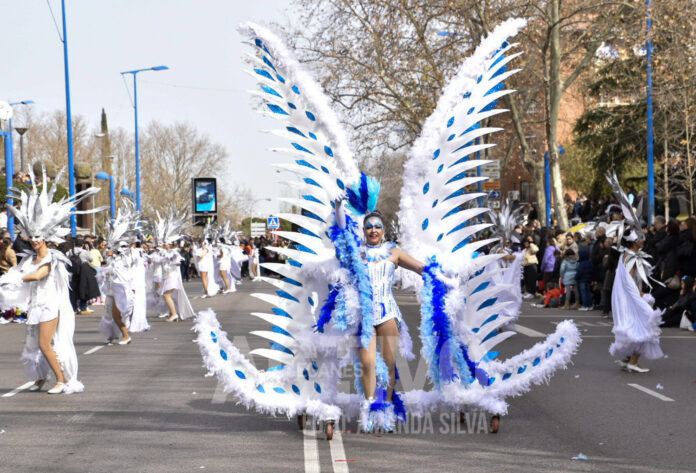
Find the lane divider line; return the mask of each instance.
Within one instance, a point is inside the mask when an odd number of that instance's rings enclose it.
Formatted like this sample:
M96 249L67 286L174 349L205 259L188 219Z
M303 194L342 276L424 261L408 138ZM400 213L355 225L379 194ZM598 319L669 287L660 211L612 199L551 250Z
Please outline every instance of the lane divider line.
M94 353L102 348L107 345L100 345L96 346L83 353L83 355L88 355Z
M308 417L307 421L308 427L303 430L304 442L304 457L305 473L320 473L319 453L317 440L313 422L312 423Z
M524 326L522 326L516 323L514 331L525 335L534 338L545 338L546 334L537 331Z
M629 386L659 399L666 402L674 402L674 399L668 397L654 391L650 389L644 387L638 384L632 383L627 383L628 385Z
M28 388L34 384L36 382L32 381L30 381L20 386L9 392L2 395L2 397L11 397L20 392Z
M346 457L341 433L337 430L334 430L333 439L329 443L333 469L334 473L349 473L349 470Z

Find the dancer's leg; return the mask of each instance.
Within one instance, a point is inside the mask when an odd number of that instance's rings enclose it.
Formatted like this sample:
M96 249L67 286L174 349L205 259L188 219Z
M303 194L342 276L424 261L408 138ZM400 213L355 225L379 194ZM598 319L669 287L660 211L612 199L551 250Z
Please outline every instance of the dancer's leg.
M115 300L112 306L112 316L114 323L118 326L122 333L122 341L126 341L126 340L130 339L130 334L129 336L128 330L125 324L122 319L121 313L117 306Z
M389 377L389 383L387 393L387 401L391 401L395 383L395 358L398 347L399 331L396 319L392 319L376 327L376 333L380 341L380 351L388 369Z
M376 385L376 375L375 371L376 367L376 337L373 336L368 348L361 348L358 350L358 354L360 362L361 373L360 374L364 395L367 400L374 397Z
M58 317L50 321L39 323L39 347L56 377L57 383L64 383L65 381L61 367L56 354L51 344L59 320Z

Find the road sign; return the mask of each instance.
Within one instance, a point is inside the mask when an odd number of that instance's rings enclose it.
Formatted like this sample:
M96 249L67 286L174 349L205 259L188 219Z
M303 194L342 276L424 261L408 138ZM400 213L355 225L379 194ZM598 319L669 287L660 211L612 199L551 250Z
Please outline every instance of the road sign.
M485 190L497 190L501 188L501 184L500 181L486 181L482 183L482 189Z
M492 180L500 180L501 174L499 170L484 170L483 172L482 170L482 175L488 177Z
M499 209L501 206L501 202L498 200L489 200L488 203L489 208L494 209Z
M279 229L280 227L279 218L277 217L268 217L267 221L267 225L268 229Z
M256 237L260 236L265 235L266 231L266 224L262 222L252 222L251 225L251 237Z
M499 199L501 198L501 194L499 190L495 190L491 192L490 192L488 196L489 199Z

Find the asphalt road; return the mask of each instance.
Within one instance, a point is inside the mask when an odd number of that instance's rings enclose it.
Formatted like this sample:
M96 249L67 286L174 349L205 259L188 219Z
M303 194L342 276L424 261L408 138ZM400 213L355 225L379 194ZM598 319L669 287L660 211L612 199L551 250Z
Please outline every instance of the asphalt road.
M622 373L608 354L612 324L597 313L533 308L525 301L519 334L503 344L503 355L510 356L535 343L565 317L576 319L584 340L572 366L521 398L510 399L510 408L498 434L486 433L487 415L469 411L467 424L460 424L458 413L437 413L422 420L412 419L394 434L357 434L355 423L340 423L334 441L326 442L320 429L298 430L296 420L252 414L223 393L214 378L206 378L197 346L192 341L191 322L173 323L151 318L152 331L134 335L134 343L128 346L105 346L97 328L101 307L91 316L78 316L75 339L85 393L55 396L18 390L27 382L19 359L24 339L24 326L17 324L0 325L0 472L271 472L536 471L696 471L692 434L696 425L696 334L665 328L661 344L668 358L640 363L653 370L645 375ZM260 339L245 336L250 330L263 328L264 323L247 314L262 307L249 293L265 289L263 283L245 282L237 293L208 299L194 298L202 292L198 281L186 285L196 310L213 307L230 337L243 351L264 345ZM414 295L402 294L397 297L412 334L417 335L418 309ZM422 380L423 368L416 361L400 369L404 382ZM582 453L586 460L572 460Z

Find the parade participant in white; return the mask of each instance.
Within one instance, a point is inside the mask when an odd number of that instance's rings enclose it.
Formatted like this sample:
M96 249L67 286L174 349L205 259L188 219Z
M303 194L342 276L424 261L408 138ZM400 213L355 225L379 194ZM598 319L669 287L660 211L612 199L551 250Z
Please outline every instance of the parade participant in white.
M196 258L198 271L200 275L204 290L203 298L215 296L219 291L219 287L215 281L214 253L213 246L216 233L214 227L210 225L206 225L204 232L204 239L201 246L194 250L194 255Z
M36 381L29 391L39 391L47 379L50 367L58 381L48 394L83 392L84 386L78 379L78 362L73 340L75 316L70 302L67 265L71 264L63 254L54 249L49 249L46 243L59 244L71 230L66 224L71 214L97 212L104 208L85 211L73 211L77 203L96 194L100 189L90 188L58 202L53 202L57 188L55 184L49 187L45 169L43 169L42 190L38 193L35 176L30 166L29 171L33 188L28 193L14 188L9 189L12 197L22 202L19 208L7 204L8 211L16 220L18 228L24 237L31 239L33 252L26 255L21 264L13 268L0 279L0 309L4 310L17 307L27 312L27 336L22 356L27 374ZM55 182L59 181L63 171L56 177Z
M172 210L167 217L161 217L157 212L156 237L158 241L165 245L162 255L163 282L159 293L163 297L169 312L168 322L172 322L193 317L194 313L185 291L181 277L180 264L183 259L174 243L181 238L186 220L186 213L180 214Z
M463 65L445 90L434 114L428 120L406 163L400 217L404 252L385 244L371 250L363 243L363 237L379 242L374 219L366 235L358 226L375 207L379 185L359 171L337 119L323 94L275 35L250 23L243 28L253 41L252 73L260 82L263 103L284 128L278 134L291 140L292 148L279 150L295 156L294 162L280 166L298 175L292 185L301 197L281 199L303 212L278 216L300 227L298 232L278 232L278 236L293 241L293 248L267 247L287 257L288 264L264 263L262 267L280 274L282 279L260 278L276 287L276 294L254 294L272 306L272 313L252 314L270 323L272 330L251 332L270 341L270 348L251 351L281 364L270 371L259 371L227 339L212 311L201 312L196 320L197 340L208 370L245 404L263 412L291 415L309 413L326 422L327 436L332 437L332 418L359 416L364 429L393 428L395 420L405 421L407 411L417 417L442 406L460 408L473 404L498 414L506 411L505 397L518 395L547 380L555 370L565 367L580 341L576 327L569 320L559 324L555 333L528 350L504 362L495 361L491 348L513 334L497 331L510 318L500 314L501 304L494 302L498 291L482 269L501 255L478 256L477 249L495 240L469 241L471 237L491 224L474 224L473 219L488 210L476 208L459 212L461 205L480 196L461 189L486 178L467 178L464 173L487 162L465 158L492 145L474 145L475 140L496 130L478 127L479 122L496 114L495 101L511 92L502 90L502 81L515 72L504 68L516 55L504 56L511 47L505 39L519 30L525 22L513 19L495 30ZM384 348L376 349L375 322L393 334L400 318L390 295L393 265L401 263L423 275L421 340L434 390L394 391ZM342 364L352 360L360 373L360 357L370 365L374 352L375 368L356 380L358 394L336 393ZM406 357L413 357L404 329L399 331L399 348ZM347 199L343 223L341 200ZM374 400L370 397L374 378Z
M135 269L134 255L129 246L137 240L138 213L122 206L118 211L115 219L110 222L107 238L107 254L106 265L99 274L99 280L102 292L105 296L105 312L100 321L99 329L109 345L120 338L119 345L129 345L132 341L129 331L132 320L136 293L134 276ZM141 320L137 325L143 325Z
M619 358L618 362L622 369L635 373L646 373L650 370L637 365L640 355L650 359L658 359L664 356L659 343L660 327L663 310L653 309L654 299L649 293L643 293L643 287L650 287L649 278L652 271L648 254L642 251L645 239L640 222L619 183L615 171L607 173L607 179L612 187L615 196L621 207L624 219L617 229L617 250L622 253L617 266L612 292L612 313L614 321L613 331L615 338L609 349L611 356Z

